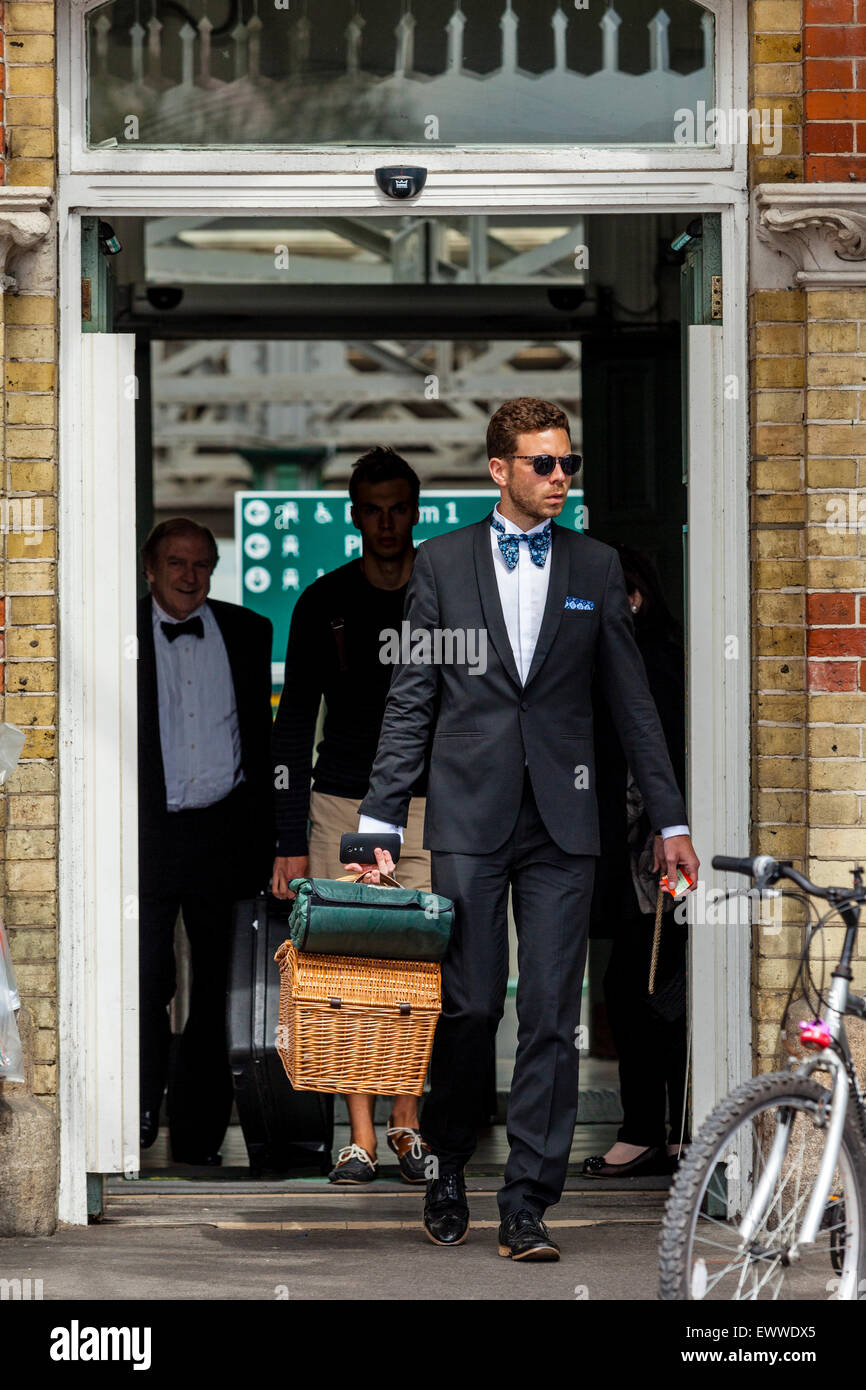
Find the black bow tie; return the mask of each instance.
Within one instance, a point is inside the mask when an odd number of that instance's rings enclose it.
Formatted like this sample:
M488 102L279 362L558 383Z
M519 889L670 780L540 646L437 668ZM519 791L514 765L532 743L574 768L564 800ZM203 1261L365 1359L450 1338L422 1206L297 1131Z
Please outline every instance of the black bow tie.
M195 616L182 623L178 623L162 621L160 625L169 642L173 642L182 635L193 635L199 638L204 638L204 626L201 616Z

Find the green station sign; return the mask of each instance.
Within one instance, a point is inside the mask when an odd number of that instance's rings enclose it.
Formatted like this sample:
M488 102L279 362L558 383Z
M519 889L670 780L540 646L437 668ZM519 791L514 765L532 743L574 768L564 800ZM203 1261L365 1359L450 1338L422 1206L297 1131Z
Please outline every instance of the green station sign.
M349 494L336 491L248 491L235 493L235 536L237 545L238 603L271 619L274 630L273 656L275 684L282 685L282 669L293 608L300 593L319 577L361 556L361 535L351 522ZM476 490L422 491L419 502L420 518L413 532L416 544L453 529L471 524L489 514L500 494L494 489ZM583 493L574 489L560 518L562 524L583 530Z

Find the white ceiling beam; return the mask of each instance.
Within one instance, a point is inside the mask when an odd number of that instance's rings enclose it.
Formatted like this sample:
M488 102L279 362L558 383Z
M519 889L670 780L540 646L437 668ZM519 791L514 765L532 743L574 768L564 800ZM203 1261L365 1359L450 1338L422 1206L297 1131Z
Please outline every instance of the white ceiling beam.
M154 377L172 377L181 375L208 362L215 362L222 357L228 346L227 342L219 340L210 340L202 342L192 342L184 345L175 353L165 354L166 343L158 343L153 344L163 349L159 357L154 360L153 369Z
M197 443L211 447L219 445L228 449L342 448L362 450L380 444L389 444L398 449L419 446L452 444L466 447L477 435L483 442L483 430L475 429L463 421L448 419L416 419L374 420L366 419L313 426L303 435L269 437L251 432L236 421L194 422L156 427L153 441L159 448ZM574 426L579 416L575 402L556 396L568 408Z
M148 248L146 254L146 276L149 283L158 284L182 282L190 285L267 284L391 284L389 268L381 265L302 255L289 250L287 267L281 268L275 263L277 246L282 245L275 235L275 254L191 248L172 244Z
M555 239L526 251L491 269L488 276L491 281L515 281L523 277L536 277L543 270L574 254L576 246L583 240L583 222L571 226L568 231ZM575 272L575 283L579 283L580 272Z
M144 229L146 246L150 247L172 241L184 232L197 229L222 220L223 215L216 216L212 214L207 216L154 218L147 221Z
M384 372L348 372L344 374L289 373L270 376L220 375L171 378L161 376L154 391L155 406L182 404L190 406L275 403L331 403L342 393L348 393L354 403L395 400L424 403L423 378ZM482 376L472 371L454 373L441 403L447 405L450 400L483 399L491 395L514 394L547 396L552 393L572 396L580 393L581 378L579 373L565 369L550 371L514 371Z

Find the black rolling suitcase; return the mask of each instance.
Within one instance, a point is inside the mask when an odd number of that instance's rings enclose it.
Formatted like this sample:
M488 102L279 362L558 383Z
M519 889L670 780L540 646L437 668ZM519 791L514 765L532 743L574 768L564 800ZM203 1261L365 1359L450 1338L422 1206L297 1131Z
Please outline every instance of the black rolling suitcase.
M289 1082L276 1049L281 977L273 955L288 936L287 919L291 904L263 894L256 898L237 902L234 907L233 934L227 1008L228 1048L238 1114L253 1172L281 1172L308 1167L327 1174L332 1164L333 1126L333 1096L312 1092L295 1092Z

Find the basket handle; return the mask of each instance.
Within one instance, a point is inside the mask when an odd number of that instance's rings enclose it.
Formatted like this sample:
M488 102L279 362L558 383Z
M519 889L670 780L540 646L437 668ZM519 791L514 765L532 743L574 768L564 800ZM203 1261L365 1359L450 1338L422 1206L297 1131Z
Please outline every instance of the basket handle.
M380 884L369 884L366 886L378 887L382 886L389 887L401 887L398 881L391 876L380 871ZM338 881L350 881L356 883L362 882L369 870L365 869L358 875L352 874L341 876Z

